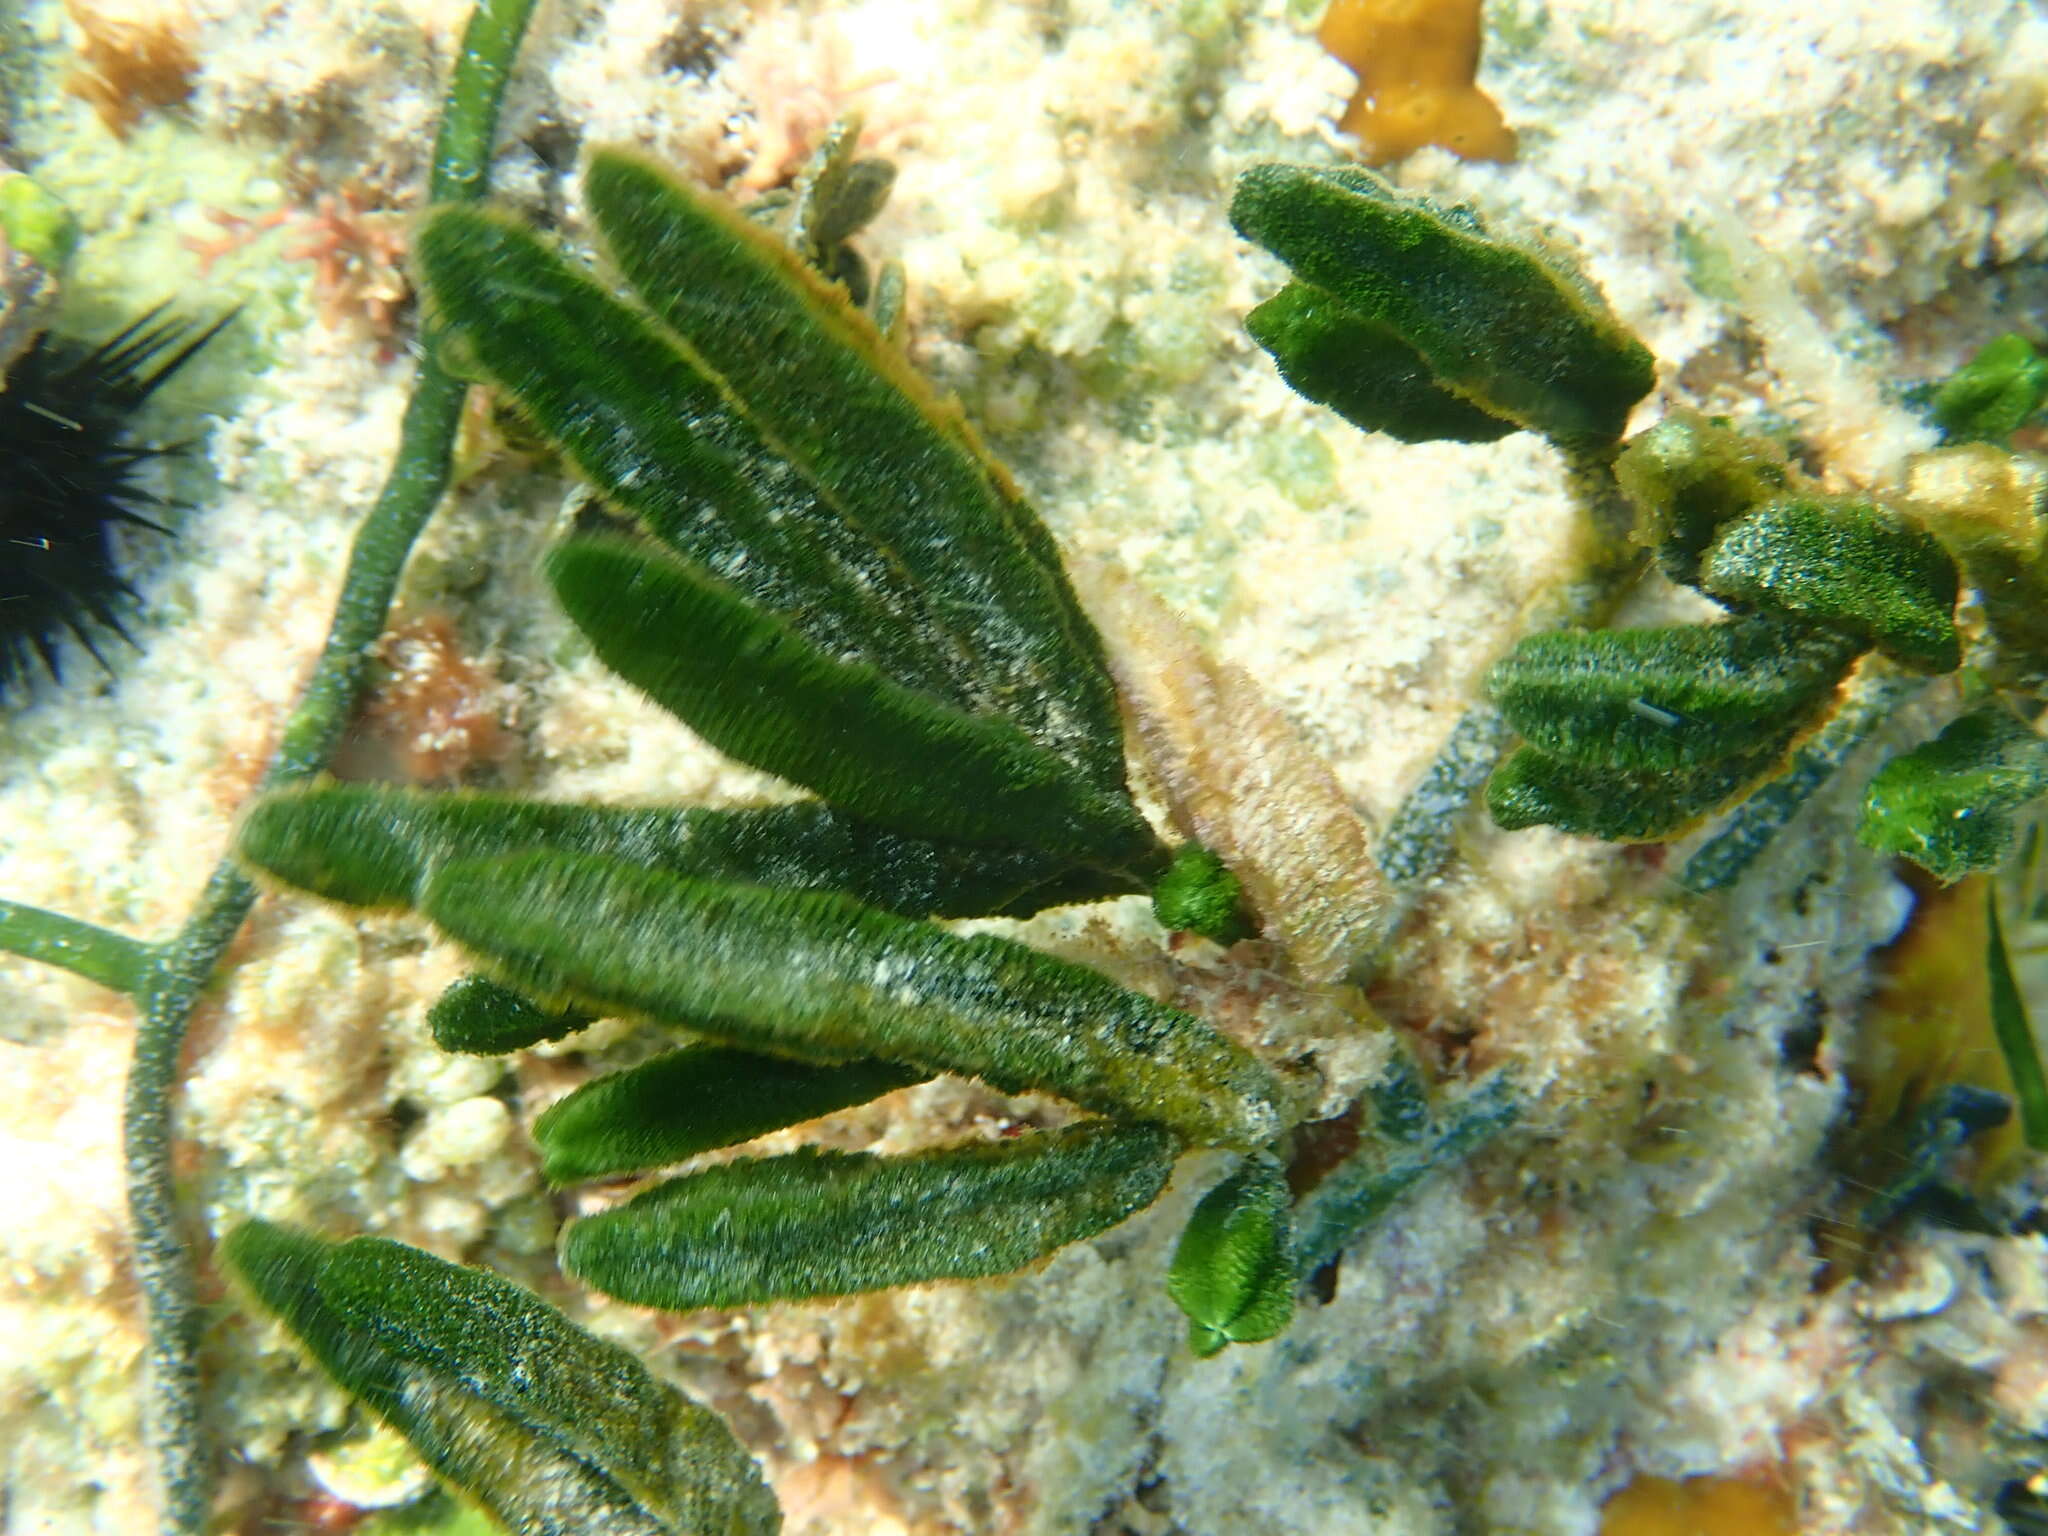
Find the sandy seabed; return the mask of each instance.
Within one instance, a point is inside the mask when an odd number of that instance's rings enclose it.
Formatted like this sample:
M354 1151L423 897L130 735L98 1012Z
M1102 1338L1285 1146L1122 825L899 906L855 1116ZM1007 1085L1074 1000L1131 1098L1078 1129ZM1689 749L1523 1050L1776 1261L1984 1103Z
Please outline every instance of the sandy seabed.
M462 961L420 925L264 896L195 1032L182 1115L192 1199L213 1234L248 1214L397 1237L522 1278L728 1416L776 1485L795 1533L1592 1533L1602 1501L1640 1475L1742 1474L1789 1489L1805 1532L1996 1530L1990 1496L2040 1464L2048 1416L2048 1246L1916 1229L1865 1278L1816 1294L1809 1224L1833 1187L1819 1161L1874 948L1901 922L1901 887L1852 841L1853 785L1818 801L1731 898L1676 903L1641 857L1548 834L1473 831L1371 1002L1462 1070L1512 1067L1533 1105L1515 1136L1424 1185L1344 1261L1336 1292L1277 1342L1194 1361L1159 1282L1181 1219L1214 1170L1195 1159L1153 1211L1014 1280L731 1314L660 1317L573 1292L553 1274L552 1233L579 1198L545 1193L522 1127L571 1085L642 1048L621 1025L504 1064L435 1052L422 1014ZM506 204L584 244L576 168L588 145L630 142L742 196L782 183L833 117L857 109L901 179L863 248L906 268L912 362L964 402L1076 559L1121 564L1255 679L1371 823L1383 825L1561 560L1569 517L1559 463L1537 439L1411 448L1360 434L1288 392L1239 326L1280 275L1224 218L1234 174L1257 159L1343 160L1333 123L1351 83L1288 0L876 0L860 5L563 0L544 5L510 96L496 178ZM175 928L216 860L322 638L348 545L391 456L416 333L390 253L421 196L436 96L465 8L452 0L28 2L13 23L4 153L70 204L85 229L63 323L92 335L158 299L239 319L164 401L153 429L204 438L173 487L193 503L174 548L137 541L143 647L0 720L0 892L150 937ZM1417 153L1396 179L1563 242L1662 361L1639 425L1675 403L1791 426L1836 487L1884 489L1930 438L1895 386L1945 372L2002 329L2040 329L2048 226L2048 18L2026 1L1522 0L1489 7L1484 83L1521 139L1512 165ZM0 1532L130 1534L153 1520L136 1406L140 1315L126 1258L118 1122L128 1006L66 975L7 962L0 991ZM533 564L573 487L482 439L407 574L382 693L351 750L358 771L504 783L552 797L733 803L789 792L724 760L604 673L544 599ZM1323 1071L1334 1109L1381 1070L1386 1040L1355 992L1305 984L1271 951L1169 944L1139 900L1049 914L1012 930ZM270 1328L222 1305L208 1346L234 1495L315 1490L351 1410ZM115 135L67 85L89 28L109 20L177 26L193 58L190 98ZM1046 1108L945 1079L779 1139L887 1151L1000 1132ZM1818 1022L1821 1043L1803 1071L1780 1041Z

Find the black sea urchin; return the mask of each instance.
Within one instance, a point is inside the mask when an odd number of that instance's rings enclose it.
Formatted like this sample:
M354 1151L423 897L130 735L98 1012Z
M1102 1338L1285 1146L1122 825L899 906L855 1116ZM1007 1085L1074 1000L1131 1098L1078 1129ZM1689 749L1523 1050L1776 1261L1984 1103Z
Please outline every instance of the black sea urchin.
M185 445L157 446L128 440L128 422L152 394L220 330L228 316L201 328L154 309L96 346L45 333L13 362L0 389L0 701L18 700L26 693L37 656L53 679L62 677L57 640L67 629L103 665L108 665L95 640L107 632L133 643L119 616L119 600L134 594L114 560L113 529L124 523L170 532L147 514L166 504L138 481L137 468L151 458L177 452Z

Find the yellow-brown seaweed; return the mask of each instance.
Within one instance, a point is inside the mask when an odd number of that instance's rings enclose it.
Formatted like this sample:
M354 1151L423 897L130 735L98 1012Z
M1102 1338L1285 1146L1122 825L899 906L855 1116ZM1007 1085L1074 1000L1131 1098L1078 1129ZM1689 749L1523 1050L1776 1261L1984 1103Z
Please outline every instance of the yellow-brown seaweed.
M189 96L198 63L187 38L192 22L181 6L108 4L101 0L66 0L66 11L82 35L78 47L79 65L66 84L69 91L89 104L111 132L124 139L145 111L174 105Z

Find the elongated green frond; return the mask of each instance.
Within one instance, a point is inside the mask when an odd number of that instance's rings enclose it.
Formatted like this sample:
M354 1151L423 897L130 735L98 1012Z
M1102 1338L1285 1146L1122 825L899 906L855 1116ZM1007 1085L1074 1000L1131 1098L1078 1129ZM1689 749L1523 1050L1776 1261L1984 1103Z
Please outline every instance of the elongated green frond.
M1213 1355L1229 1344L1259 1342L1281 1334L1292 1319L1296 1280L1291 1241L1291 1198L1283 1166L1268 1154L1256 1154L1200 1201L1178 1243L1167 1283L1168 1294L1189 1320L1190 1349L1199 1357Z
M1451 441L1480 442L1493 441L1518 429L1519 424L1491 414L1438 383L1428 363L1389 326L1357 316L1317 288L1292 281L1245 316L1244 325L1251 337L1272 356L1283 378L1299 394L1333 410L1361 430L1383 432L1403 442Z
M590 159L584 194L610 255L647 305L723 385L761 434L869 546L913 574L927 606L920 622L974 688L978 703L1015 722L1034 739L1084 769L1103 789L1123 786L1121 728L1098 637L1072 595L1049 535L1002 470L984 454L956 407L945 406L837 289L816 277L797 256L722 200L693 192L651 163L625 151L599 150Z
M1425 361L1436 382L1485 412L1565 443L1598 444L1620 437L1631 409L1655 384L1654 358L1614 317L1593 287L1555 257L1492 237L1470 210L1444 207L1404 193L1365 169L1256 165L1239 178L1231 218L1240 233L1277 254L1301 281L1319 290L1359 320L1388 328Z
M1664 628L1550 632L1525 637L1488 675L1487 688L1516 730L1547 756L1594 767L1641 773L1697 768L1716 759L1774 749L1826 708L1860 647L1841 635L1756 618L1725 623Z
M753 1049L829 1064L871 1057L978 1077L1005 1091L1047 1091L1097 1111L1166 1125L1191 1142L1253 1147L1272 1139L1288 1122L1287 1093L1269 1068L1201 1021L1119 987L1099 974L995 937L960 938L829 894L788 892L683 879L589 856L535 852L443 866L427 881L420 908L509 984L541 999L646 1015Z
M847 1295L899 1285L1004 1275L1117 1224L1158 1197L1177 1151L1172 1138L1161 1129L1093 1123L1006 1140L895 1157L811 1151L728 1163L660 1184L617 1209L578 1220L563 1236L562 1261L571 1275L622 1301L677 1310Z
M1853 634L1903 664L1932 672L1952 672L1961 662L1960 640L1952 619L1960 585L1955 563L1932 534L1878 503L1848 498L1801 497L1769 503L1725 526L1702 557L1699 585L1711 595Z
M429 1009L427 1023L437 1046L448 1052L488 1055L505 1054L564 1037L593 1023L593 1016L581 1010L558 1011L544 1008L485 976L470 975L450 985Z
M1876 851L1910 858L1947 883L2001 865L2011 853L2018 838L2012 812L2048 791L2048 744L2002 706L1990 705L1958 718L1930 742L1885 764L1867 788L1858 829L1858 840Z
M267 1310L279 1317L327 1373L409 1440L428 1465L521 1536L773 1536L781 1519L758 1470L718 1417L657 1381L629 1354L586 1333L529 1292L485 1271L452 1265L401 1244L365 1237L338 1244L270 1223L250 1222L222 1243L221 1261Z
M1503 762L1486 785L1486 804L1495 823L1506 831L1547 824L1569 833L1620 842L1671 840L1689 831L1707 816L1731 804L1782 769L1794 737L1789 736L1754 753L1716 759L1692 769L1628 771L1593 767L1553 757L1531 746L1520 747Z
M546 1178L559 1184L665 1167L703 1151L745 1142L773 1131L872 1100L923 1079L918 1070L886 1062L866 1060L821 1067L721 1046L695 1046L665 1053L636 1067L597 1078L549 1108L533 1126Z
M1633 437L1614 463L1615 479L1638 511L1636 539L1653 550L1662 569L1671 580L1689 585L1698 582L1700 557L1721 527L1763 503L1781 497L1792 487L1792 472L1784 451L1774 442L1738 432L1695 411L1677 409L1654 426Z
M241 827L237 852L244 861L276 879L349 906L391 909L410 907L431 868L448 860L543 848L596 854L675 873L789 888L840 890L873 905L912 916L1024 915L1056 902L1092 899L1132 889L1130 881L1070 867L1066 859L1034 850L969 847L904 837L815 802L746 810L629 807L547 802L482 792L430 792L391 786L331 783L267 795L252 808Z
M619 540L583 538L560 545L547 559L547 573L567 613L587 633L603 662L730 755L805 786L839 808L905 833L980 843L1011 843L1116 864L1145 860L1156 841L1122 789L1101 790L1006 718L973 715L899 685L866 663L842 661L819 650L794 629L718 582Z

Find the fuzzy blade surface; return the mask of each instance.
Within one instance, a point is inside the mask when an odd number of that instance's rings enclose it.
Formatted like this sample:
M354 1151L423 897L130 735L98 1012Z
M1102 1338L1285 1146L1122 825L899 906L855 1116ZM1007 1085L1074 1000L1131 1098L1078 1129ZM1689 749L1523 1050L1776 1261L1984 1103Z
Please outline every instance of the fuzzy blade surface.
M1094 1236L1150 1204L1163 1188L1178 1147L1163 1129L1090 1123L1005 1140L896 1156L810 1151L723 1164L660 1184L619 1208L575 1222L562 1240L562 1259L569 1273L620 1300L678 1311L843 1295L931 1281L981 1278L1015 1272L1067 1244Z
M1880 504L1855 498L1799 497L1770 502L1724 527L1704 554L1698 585L1712 596L1850 633L1906 666L1933 673L1953 672L1961 663L1961 641L1952 618L1960 586L1956 565L1934 535Z
M875 1057L925 1069L974 1076L1006 1092L1046 1091L1098 1112L1164 1125L1189 1142L1251 1148L1273 1138L1289 1120L1288 1092L1268 1067L1200 1020L1154 1002L1095 973L990 935L964 939L827 893L800 893L682 879L590 856L531 853L444 865L428 880L420 906L427 916L508 984L539 999L661 1019L738 1046L825 1064Z
M1590 767L1638 773L1691 770L1716 760L1770 748L1825 710L1860 647L1842 635L1759 619L1736 619L1722 624L1542 633L1525 638L1488 673L1487 689L1517 732L1547 756Z
M1152 834L1122 789L1101 790L1006 717L970 714L898 683L867 662L840 660L816 647L792 625L748 601L732 587L618 540L578 537L552 551L545 568L559 600L608 666L729 755L814 790L827 802L904 834L980 843L1017 843L1074 858L1141 863L1155 847Z
M1176 1248L1167 1283L1168 1294L1189 1320L1190 1347L1197 1356L1213 1355L1230 1343L1251 1343L1273 1338L1285 1330L1292 1318L1296 1280L1291 1241L1291 1197L1283 1165L1274 1157L1258 1154L1218 1185L1199 1202Z
M2015 812L2048 791L2048 743L2002 705L1990 704L1959 717L1932 740L1889 761L1866 788L1857 839L1878 852L1912 859L1946 883L2003 865L2018 841Z
M678 1163L701 1152L738 1144L881 1096L924 1079L919 1070L871 1059L824 1067L722 1046L700 1045L667 1052L637 1066L596 1078L548 1108L533 1127L546 1179L556 1185L645 1171Z
M900 835L816 802L749 809L634 807L540 801L490 791L441 792L382 785L329 783L267 794L246 815L238 839L238 857L271 878L349 906L391 910L410 908L432 868L453 859L482 857L535 848L595 854L667 872L789 888L835 890L906 916L1028 915L1045 905L1118 894L1134 888L1131 882L1075 869L1063 858L1028 849L971 847Z
M1410 196L1368 170L1264 164L1241 176L1230 211L1238 232L1281 257L1300 280L1321 290L1356 317L1388 327L1425 360L1437 382L1482 410L1563 443L1610 443L1623 432L1630 410L1655 385L1654 357L1615 317L1595 289L1559 259L1491 236L1472 212Z
M1071 590L1049 533L1004 472L983 450L957 408L941 402L864 316L782 244L726 202L688 189L656 165L629 152L601 149L590 158L585 195L608 253L642 300L745 410L762 435L848 527L911 574L926 604L924 620L946 653L958 659L977 706L998 711L1105 788L1121 791L1124 771L1119 717L1099 638Z

